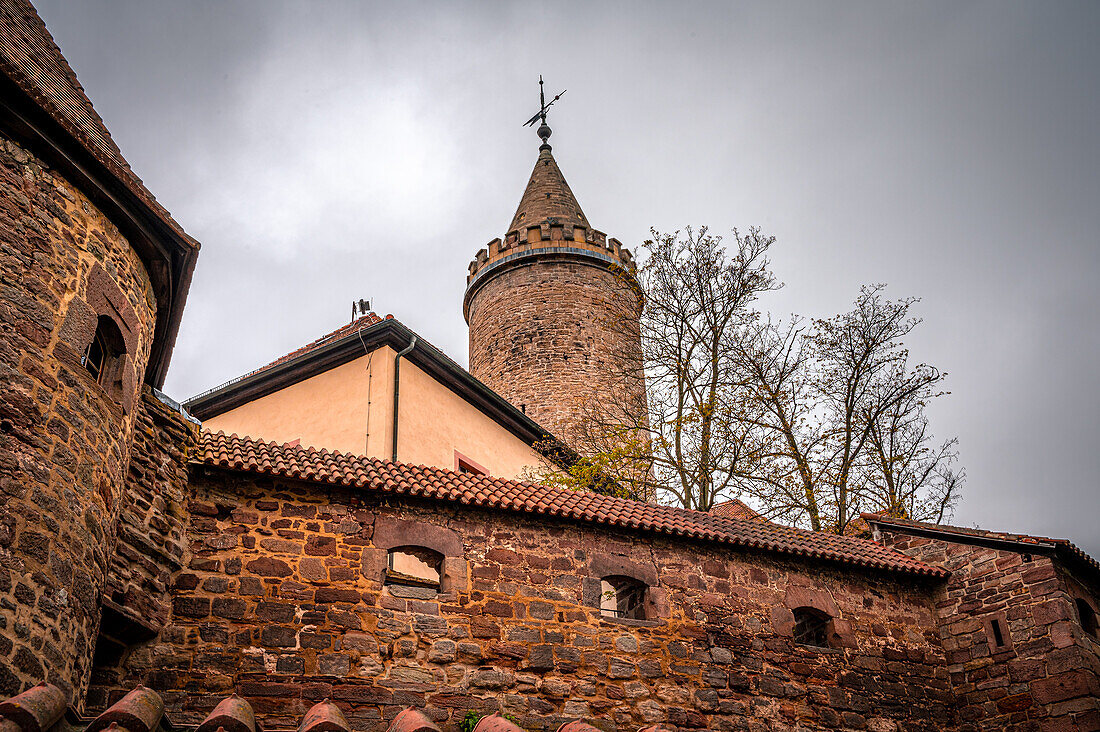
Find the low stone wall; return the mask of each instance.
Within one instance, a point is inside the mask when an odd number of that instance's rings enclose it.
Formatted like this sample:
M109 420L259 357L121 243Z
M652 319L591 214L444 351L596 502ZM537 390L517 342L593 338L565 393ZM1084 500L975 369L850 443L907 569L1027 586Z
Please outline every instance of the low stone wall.
M736 729L847 728L893 730L941 729L951 726L952 696L926 586L883 574L867 575L818 563L813 569L764 556L460 506L411 502L322 486L196 467L192 476L188 568L175 575L171 618L159 638L130 652L123 687L141 681L162 693L174 722L194 723L233 690L251 701L265 727L292 726L313 703L329 696L343 707L355 730L381 730L406 705L420 707L447 730L454 730L467 711L506 711L528 729L551 729L568 717L596 719L610 731L659 722L682 728ZM387 549L402 543L427 545L445 554L443 587L437 596L382 585ZM615 620L599 615L599 576L622 570L652 583L646 621ZM793 643L791 607L807 604L835 614L831 649Z
M960 718L969 729L1100 730L1100 643L1082 630L1068 585L1072 581L1084 589L1053 557L1028 553L1027 549L1011 550L885 531L883 541L894 548L932 564L945 567L952 573L950 581L935 592L936 612L949 671L958 700Z

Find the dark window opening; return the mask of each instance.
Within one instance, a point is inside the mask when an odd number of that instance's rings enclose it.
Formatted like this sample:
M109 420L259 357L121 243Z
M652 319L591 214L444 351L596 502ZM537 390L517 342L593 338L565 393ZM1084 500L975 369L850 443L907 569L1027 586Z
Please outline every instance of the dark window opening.
M601 579L601 616L640 620L645 620L645 601L647 588L645 584L633 578L622 576L612 576Z
M484 475L484 472L476 468L464 460L459 459L458 464L458 472L461 474L479 475Z
M795 621L793 632L793 638L796 643L812 646L825 648L829 647L828 639L831 617L827 614L811 607L803 607L792 610Z
M419 547L406 546L389 550L385 583L399 585L428 588L439 590L441 583L442 555L430 549Z
M114 388L121 379L120 361L125 351L124 341L116 323L109 316L99 316L93 337L82 358L82 364L97 382L105 388L116 399L120 397L121 391L120 385L117 394Z
M997 648L1005 647L1005 642L1002 630L998 619L995 618L991 620L991 627L994 638L994 643Z
M1100 637L1100 628L1098 624L1097 616L1091 605L1084 598L1076 598L1075 602L1080 624L1083 630L1090 635L1094 637Z

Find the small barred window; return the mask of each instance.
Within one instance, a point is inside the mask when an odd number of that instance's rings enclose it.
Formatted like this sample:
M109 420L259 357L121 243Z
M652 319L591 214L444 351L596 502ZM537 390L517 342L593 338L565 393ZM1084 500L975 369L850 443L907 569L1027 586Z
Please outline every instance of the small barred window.
M1095 638L1100 638L1100 628L1098 625L1097 615L1090 604L1084 598L1076 598L1075 602L1079 620L1081 626L1084 631Z
M111 372L114 368L116 359L123 354L125 349L121 333L113 320L107 316L99 316L95 333L82 358L82 363L96 381L105 387L109 386L112 379Z
M793 609L795 623L793 634L794 641L801 644L825 648L829 647L828 638L831 618L826 614L814 608L807 607Z
M601 614L605 616L626 619L645 620L645 613L646 585L635 579L623 576L611 576L601 579Z

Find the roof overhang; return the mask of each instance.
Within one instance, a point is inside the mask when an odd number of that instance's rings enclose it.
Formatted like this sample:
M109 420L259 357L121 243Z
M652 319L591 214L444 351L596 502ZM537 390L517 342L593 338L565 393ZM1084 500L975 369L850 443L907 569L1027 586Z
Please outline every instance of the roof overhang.
M163 385L179 327L200 246L134 192L132 182L123 181L94 155L72 133L46 112L12 80L0 74L0 131L26 147L45 162L57 169L117 226L145 265L157 302L157 318L144 381L157 388Z
M865 512L862 516L874 530L886 529L894 532L992 549L1057 558L1065 564L1078 567L1100 582L1100 563L1084 551L1068 540L1020 535L1000 535L993 533L980 533L946 525L892 519Z
M359 358L384 345L399 351L408 346L413 337L417 337L416 346L405 358L530 446L549 439L550 433L443 353L395 319L389 318L321 345L299 356L263 369L185 401L184 405L190 413L201 420L208 419Z

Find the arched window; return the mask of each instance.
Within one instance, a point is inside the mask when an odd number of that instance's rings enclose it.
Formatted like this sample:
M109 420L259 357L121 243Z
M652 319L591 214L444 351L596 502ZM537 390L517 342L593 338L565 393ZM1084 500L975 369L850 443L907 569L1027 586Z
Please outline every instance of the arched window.
M385 584L428 588L438 590L441 584L442 565L443 557L440 553L424 547L410 546L402 546L389 549Z
M601 615L605 616L625 619L642 620L646 619L645 609L647 588L644 583L631 577L621 576L608 576L601 579Z
M831 618L825 613L813 607L800 607L792 610L795 622L792 635L795 642L801 644L825 648L829 647L828 637Z
M120 329L113 319L108 316L99 316L93 337L82 358L82 364L99 384L116 400L121 399L121 367L122 357L125 353L125 344Z
M1089 603L1084 598L1076 598L1075 603L1081 627L1087 633L1095 638L1100 637L1100 628L1098 625L1097 614Z

